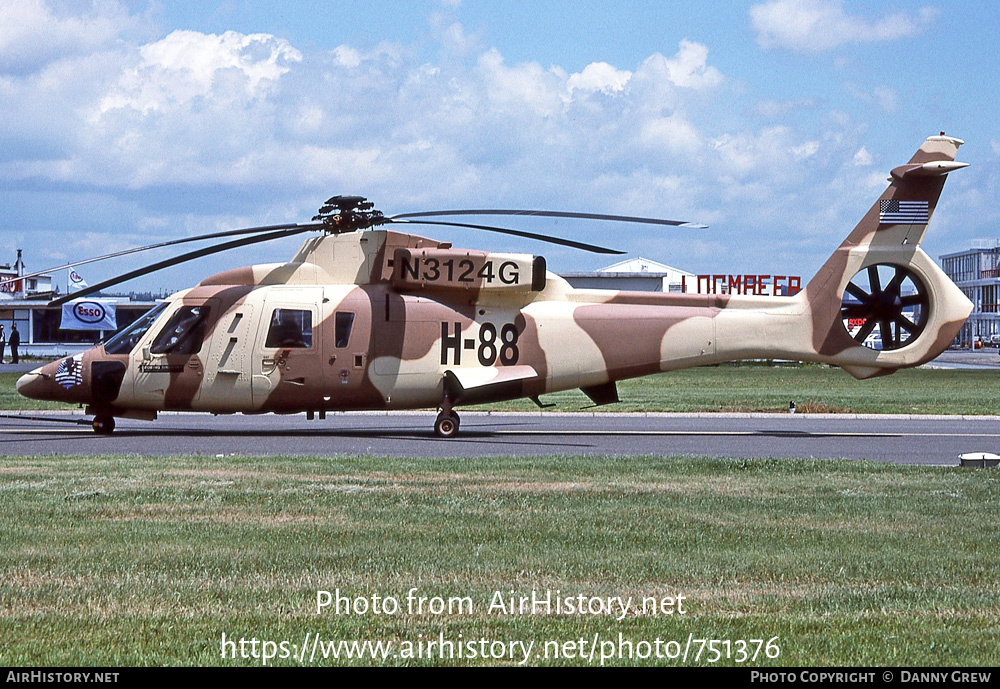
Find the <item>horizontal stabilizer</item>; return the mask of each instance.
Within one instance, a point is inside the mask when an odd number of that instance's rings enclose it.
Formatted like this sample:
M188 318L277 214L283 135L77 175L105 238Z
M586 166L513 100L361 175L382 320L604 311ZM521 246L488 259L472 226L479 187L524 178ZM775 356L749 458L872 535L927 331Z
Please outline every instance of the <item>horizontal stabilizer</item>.
M446 372L446 376L450 376L456 382L466 391L514 381L535 378L538 374L532 366L524 365L520 366L509 366L450 370Z
M925 177L940 176L969 166L968 163L956 161L933 161L920 164L911 164L899 166L891 171L892 177L899 179L915 177Z
M470 404L513 399L526 396L524 384L538 377L536 370L530 365L509 366L469 369L453 369L445 372L445 385L455 399L464 404Z

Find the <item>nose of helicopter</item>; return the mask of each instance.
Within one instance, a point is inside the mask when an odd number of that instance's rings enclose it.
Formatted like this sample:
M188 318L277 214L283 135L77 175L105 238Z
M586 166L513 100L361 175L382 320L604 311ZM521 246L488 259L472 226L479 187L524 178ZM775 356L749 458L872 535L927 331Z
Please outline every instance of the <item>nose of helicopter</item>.
M79 361L72 358L68 358L61 361L52 362L29 372L21 376L16 383L17 392L24 397L41 400L72 402L82 401L81 394L83 386L82 368Z
M46 384L51 376L46 374L44 370L48 366L44 366L35 369L30 372L23 375L17 380L16 387L17 392L21 395L33 399L48 399L43 394L50 386Z

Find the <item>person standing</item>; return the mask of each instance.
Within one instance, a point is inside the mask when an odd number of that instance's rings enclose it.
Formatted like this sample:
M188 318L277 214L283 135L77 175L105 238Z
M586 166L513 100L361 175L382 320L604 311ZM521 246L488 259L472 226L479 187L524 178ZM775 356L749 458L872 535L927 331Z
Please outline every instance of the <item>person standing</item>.
M12 324L12 330L9 337L9 344L11 352L11 362L15 364L19 363L19 356L18 349L20 342L20 336L16 324Z
M6 344L6 335L4 331L4 326L0 323L0 364L4 364L4 352Z

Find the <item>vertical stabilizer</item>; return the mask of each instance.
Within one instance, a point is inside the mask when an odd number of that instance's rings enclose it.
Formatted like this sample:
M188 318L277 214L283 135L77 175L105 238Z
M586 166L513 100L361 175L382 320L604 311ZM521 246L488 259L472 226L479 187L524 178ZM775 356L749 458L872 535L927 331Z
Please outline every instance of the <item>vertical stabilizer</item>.
M802 292L811 314L813 348L824 359L837 363L857 377L867 377L928 361L949 345L971 311L972 304L929 257L919 247L936 208L948 173L967 166L954 160L962 140L943 135L929 137L907 164L892 169L888 187Z

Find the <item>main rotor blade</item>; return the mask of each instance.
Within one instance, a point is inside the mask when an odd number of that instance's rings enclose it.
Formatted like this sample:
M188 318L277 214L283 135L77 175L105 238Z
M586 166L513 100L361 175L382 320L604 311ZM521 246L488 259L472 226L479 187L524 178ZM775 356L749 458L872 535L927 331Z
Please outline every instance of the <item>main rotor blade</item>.
M441 221L417 220L389 220L387 224L409 224L430 225L467 228L488 231L522 237L583 250L595 253L605 254L620 255L626 252L561 238L548 236L525 231L499 227Z
M288 229L303 227L303 228L316 229L323 227L322 223L296 223L290 224L263 226L218 232L172 240L150 245L128 249L59 266L1 281L0 285L6 284L29 278L99 261L163 247L203 240Z
M91 294L100 290L156 271L192 260L231 249L302 233L316 228L317 224L308 224L252 237L233 241L201 249L155 263L63 296L49 302L47 306L58 306L71 300Z
M390 217L390 220L406 218L465 215L495 215L528 216L588 219L608 221L677 226L696 229L707 229L707 225L682 221L642 217L559 211L503 209L467 209L465 210L452 210L430 211L398 214Z

